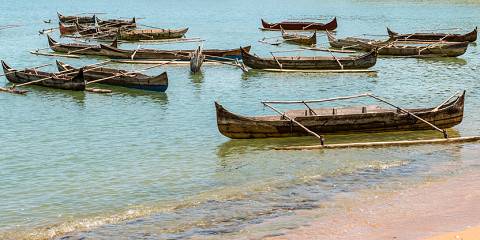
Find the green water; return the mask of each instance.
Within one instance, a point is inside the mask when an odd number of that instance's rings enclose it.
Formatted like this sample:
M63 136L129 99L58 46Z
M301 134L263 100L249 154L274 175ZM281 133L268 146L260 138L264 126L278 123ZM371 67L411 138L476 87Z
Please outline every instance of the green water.
M394 188L434 177L447 177L466 168L478 168L476 157L480 151L478 144L397 148L291 152L270 150L276 146L317 143L311 137L299 138L255 140L229 140L218 133L213 102L217 100L234 112L245 114L273 114L259 104L261 100L288 100L333 97L368 92L383 96L402 106L412 107L435 106L458 90L467 90L464 122L452 130L450 134L466 136L478 134L480 117L479 46L471 43L466 54L458 58L432 59L403 59L381 58L373 69L380 71L377 75L295 74L282 74L253 71L247 74L228 66L205 66L200 75L191 75L187 66L176 66L148 71L155 75L167 69L169 76L169 87L166 93L155 93L113 88L114 93L105 95L54 90L30 86L27 97L0 93L0 238L12 239L68 236L72 239L143 239L236 236L245 227L280 215L291 214L289 210L313 208L339 194L382 185ZM30 55L27 51L47 47L46 36L37 34L38 29L56 27L56 24L44 24L42 20L51 19L56 23L56 13L107 12L103 17L145 17L140 24L169 27L190 27L187 37L203 37L205 48L231 48L252 44L252 52L265 56L272 50L297 49L295 45L269 46L257 42L260 38L280 35L275 32L260 32L260 17L272 22L286 18L323 17L325 22L336 15L339 21L338 36L352 36L364 33L385 34L385 25L398 32L458 27L465 33L479 24L480 6L476 1L335 1L118 1L46 1L38 2L5 0L1 5L0 24L24 23L25 27L0 31L0 50L2 60L17 68L54 63L54 58ZM435 131L416 133L367 134L327 137L327 142L373 141L439 137ZM96 59L61 59L75 66L94 63ZM174 45L155 45L159 48L195 48L195 43ZM326 47L326 36L319 34L319 43ZM136 69L144 66L117 65L126 69ZM329 54L304 52L291 54ZM128 49L137 45L122 45ZM55 70L52 65L45 70Z

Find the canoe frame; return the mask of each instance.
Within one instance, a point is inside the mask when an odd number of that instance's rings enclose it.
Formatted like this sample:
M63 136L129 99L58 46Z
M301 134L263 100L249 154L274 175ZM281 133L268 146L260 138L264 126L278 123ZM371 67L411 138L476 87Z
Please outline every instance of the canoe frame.
M391 39L401 41L411 40L422 41L435 41L458 42L474 42L477 40L478 28L477 26L473 31L464 34L446 33L422 33L400 34L393 31L387 27L387 32L390 38Z
M253 69L269 69L292 70L337 70L360 69L367 69L374 66L377 60L377 50L375 49L367 53L361 55L348 57L322 56L305 57L297 56L281 57L275 56L271 53L273 58L263 58L249 53L241 48L242 58L244 64Z
M368 39L356 38L351 37L351 38L338 39L329 32L327 32L328 41L331 47L341 49L353 49L363 51L370 51L376 48L378 49L378 54L384 56L409 57L456 57L465 53L468 47L468 42L443 42L441 41L425 43L427 46L420 46L404 45L409 43L405 41L398 41L394 39L390 39L385 41ZM395 45L400 44L402 45Z
M337 20L335 16L330 22L326 23L313 22L293 21L284 21L277 23L269 23L262 19L261 20L262 27L259 29L263 30L280 31L282 27L284 30L293 31L322 31L329 30L331 31L336 29L337 27Z
M219 130L223 135L232 138L254 138L300 136L311 134L320 139L322 146L324 139L323 134L390 131L409 130L421 130L433 128L441 133L444 138L449 138L446 130L439 127L449 128L462 122L465 92L458 91L435 108L405 109L395 105L384 99L370 93L325 99L315 100L289 101L263 101L262 104L281 115L277 116L248 117L234 114L223 108L219 103L215 102L217 110L217 122ZM370 97L385 104L390 105L394 109L367 110L371 107L363 107L357 110L351 109L333 108L333 113L329 115L330 108L322 109L314 109L308 104L336 101L363 97ZM301 104L306 106L305 110L282 112L271 105L275 104ZM357 126L349 127L348 124L361 124ZM329 121L338 121L333 123L323 126ZM344 113L337 114L338 110ZM374 123L374 126L366 125ZM309 128L313 126L314 130Z
M286 32L282 27L281 30L282 37L286 42L298 44L303 45L311 46L316 44L317 42L317 31L313 31L315 32L310 36L307 36L295 33L294 34Z
M111 77L115 75L124 74L105 81L99 82L102 84L125 87L128 88L146 90L150 91L165 92L168 87L168 76L166 71L156 76L150 76L143 74L139 72L131 72L124 70L95 66L85 66L81 69L85 69L83 70L84 76L87 83L91 81L95 81L102 78ZM57 60L56 63L57 67L60 72L64 72L68 75L73 74L79 70L72 66Z

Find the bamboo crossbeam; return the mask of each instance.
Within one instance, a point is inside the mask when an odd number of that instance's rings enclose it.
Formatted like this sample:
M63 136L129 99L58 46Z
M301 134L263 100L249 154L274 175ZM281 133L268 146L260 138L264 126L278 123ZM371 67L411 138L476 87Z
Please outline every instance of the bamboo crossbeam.
M397 141L375 142L352 143L336 144L315 145L305 146L299 146L279 147L273 148L276 150L304 150L327 149L331 149L354 148L367 148L399 146L405 146L425 144L447 144L452 143L473 142L480 141L480 136L471 136L469 137L461 137L442 139L415 140Z
M391 106L396 108L401 111L408 114L425 123L443 134L444 138L448 138L448 134L447 134L446 130L438 128L438 127L422 118L411 112L395 105L382 98L376 96L372 94L368 94L368 96L373 98L377 100L385 103Z
M292 122L296 124L309 133L313 135L319 139L320 139L321 143L322 146L324 143L323 137L312 131L306 127L302 124L295 120L294 118L290 117L284 113L283 113L277 109L267 103L262 102L264 105L270 108L281 115L288 119Z
M459 94L460 94L460 91L457 91L457 92L444 101L432 110L434 112L438 111L440 107L441 107L447 103L453 98Z
M39 51L30 51L30 53L35 55L50 56L66 57L69 58L79 58L82 56L76 55L59 54L53 53L43 53Z
M76 50L67 52L67 54L76 53L74 52L79 52L87 50L94 48L95 47L87 47L85 48Z
M327 49L328 51L331 55L336 61L339 65L342 71L343 69L344 71L344 67L343 64L341 64L340 60L335 56L334 55L329 49Z
M245 69L238 63L231 63L223 61L219 61L212 59L208 59L208 61L216 62L217 63L227 65L234 66L240 68L242 71L247 72L249 71ZM206 55L204 53L204 56L208 57L212 57L217 58L216 56Z
M355 47L359 46L359 44L354 44L356 45L344 46L341 48L342 50Z
M361 94L349 96L344 96L340 97L330 98L315 100L310 100L290 101L262 101L262 103L273 104L297 104L314 103L329 102L331 101L344 100L356 98L366 97L369 96L369 93L363 93L365 94Z
M310 47L300 46L300 48L308 50L317 51L328 51L342 53L356 53L356 51L350 50L344 50L332 49L324 48Z
M281 70L282 69L283 69L282 65L274 55L273 52L270 52L273 58L279 66Z
M141 45L138 45L137 48L132 54L130 58L132 59L130 60L134 60L134 57L138 51L140 49Z

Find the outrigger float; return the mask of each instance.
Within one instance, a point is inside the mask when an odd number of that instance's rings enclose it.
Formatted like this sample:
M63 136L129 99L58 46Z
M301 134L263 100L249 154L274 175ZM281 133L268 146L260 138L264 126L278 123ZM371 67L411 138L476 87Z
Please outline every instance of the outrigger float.
M216 101L217 121L218 129L225 136L235 139L280 137L303 136L313 135L320 140L320 144L312 146L303 146L283 147L275 149L287 150L362 147L396 146L418 144L446 143L476 141L480 140L480 136L450 138L445 129L462 123L464 110L465 91L456 93L437 106L430 108L404 109L378 96L368 93L350 96L316 100L288 101L263 101L263 105L278 113L279 115L248 117L231 113ZM369 132L406 131L425 130L433 129L442 133L443 139L417 140L385 142L373 142L338 144L325 144L324 134L337 134ZM387 109L377 106L366 106L342 108L326 108L314 109L309 105L313 103L319 103L358 98L369 97L392 107L394 109ZM299 110L292 110L283 112L272 106L276 104L303 104L307 109Z

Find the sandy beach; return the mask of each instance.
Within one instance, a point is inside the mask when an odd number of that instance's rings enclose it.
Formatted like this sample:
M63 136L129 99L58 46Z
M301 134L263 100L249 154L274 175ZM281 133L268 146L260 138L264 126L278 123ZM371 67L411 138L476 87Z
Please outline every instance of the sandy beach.
M438 181L430 182L414 188L410 188L386 195L381 195L363 199L355 203L346 203L345 210L317 218L308 225L287 232L283 235L267 238L271 239L329 239L342 240L359 239L382 240L386 239L405 240L419 239L432 240L448 240L452 239L475 240L480 239L480 187L479 183L480 173L471 171L465 174ZM310 214L306 212L297 214Z

